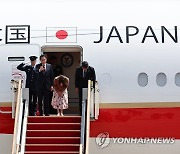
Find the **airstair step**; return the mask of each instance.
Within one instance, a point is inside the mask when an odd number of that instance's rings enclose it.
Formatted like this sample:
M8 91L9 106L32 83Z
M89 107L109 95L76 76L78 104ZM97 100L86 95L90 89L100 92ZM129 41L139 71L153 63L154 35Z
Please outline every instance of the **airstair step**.
M79 149L79 144L26 144L25 149L27 151L78 151Z
M80 144L80 137L27 137L26 140L26 144Z
M74 130L80 130L80 125L82 124L78 123L28 123L27 129L30 130L67 130L65 129Z
M79 137L80 135L80 130L27 130L27 137Z
M80 123L81 121L81 116L28 116L28 123Z
M28 151L26 152L24 153L26 154L79 154L79 151Z

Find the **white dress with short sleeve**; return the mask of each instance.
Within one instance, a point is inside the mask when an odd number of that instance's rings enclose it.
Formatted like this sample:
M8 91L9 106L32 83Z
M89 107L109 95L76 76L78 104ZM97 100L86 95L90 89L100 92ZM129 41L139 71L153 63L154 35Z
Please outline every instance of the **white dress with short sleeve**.
M53 91L53 95L51 104L54 109L67 109L68 107L68 95L67 88L66 88L63 93L62 96L59 96L57 92L55 90Z

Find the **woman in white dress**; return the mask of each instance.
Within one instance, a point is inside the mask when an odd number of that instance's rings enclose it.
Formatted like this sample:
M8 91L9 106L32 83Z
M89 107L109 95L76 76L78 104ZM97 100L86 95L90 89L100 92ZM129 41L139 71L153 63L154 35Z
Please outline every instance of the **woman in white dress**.
M51 104L54 109L57 109L58 116L63 116L63 110L68 108L68 93L67 89L69 85L69 78L65 77L67 76L59 75L61 76L57 76L54 80L54 88L52 100Z

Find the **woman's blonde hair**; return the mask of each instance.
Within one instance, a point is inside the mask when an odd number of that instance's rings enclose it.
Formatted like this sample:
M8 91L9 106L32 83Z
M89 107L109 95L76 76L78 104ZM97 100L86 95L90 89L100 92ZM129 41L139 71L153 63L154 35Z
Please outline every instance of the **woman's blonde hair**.
M69 85L69 78L63 75L61 75L56 77L55 76L54 83L54 89L57 91L61 91L61 92L65 90Z

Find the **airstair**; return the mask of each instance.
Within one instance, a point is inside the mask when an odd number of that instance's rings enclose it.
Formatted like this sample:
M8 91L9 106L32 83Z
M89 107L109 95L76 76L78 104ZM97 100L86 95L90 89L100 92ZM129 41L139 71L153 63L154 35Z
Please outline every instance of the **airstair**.
M90 80L89 85L87 89L83 89L82 116L74 115L57 116L53 115L47 116L28 116L28 88L21 88L21 81L19 81L17 100L15 116L14 136L13 139L12 154L89 154L89 145L90 123L90 119L98 119L99 109L98 95L99 91L96 82L96 88L94 89ZM94 96L97 95L97 97Z

